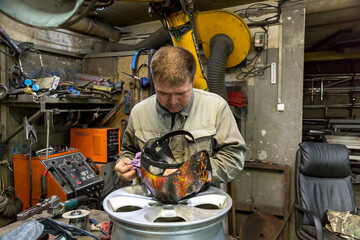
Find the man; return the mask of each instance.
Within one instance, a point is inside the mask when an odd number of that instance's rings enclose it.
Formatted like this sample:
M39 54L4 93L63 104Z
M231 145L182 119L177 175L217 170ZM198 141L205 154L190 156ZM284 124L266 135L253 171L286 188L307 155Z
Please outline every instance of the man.
M150 67L152 72L154 86L156 94L137 104L133 109L129 119L127 128L123 136L120 157L115 167L118 177L124 181L130 181L136 177L136 171L131 169L134 165L127 165L142 148L145 143L152 138L159 137L172 130L183 129L188 131L195 137L198 150L207 150L210 156L212 171L212 184L218 186L221 182L226 183L235 178L244 165L245 143L239 131L233 115L226 101L221 97L215 94L193 88L196 65L195 57L187 50L179 47L163 47L154 54ZM189 155L184 155L182 161L188 160Z

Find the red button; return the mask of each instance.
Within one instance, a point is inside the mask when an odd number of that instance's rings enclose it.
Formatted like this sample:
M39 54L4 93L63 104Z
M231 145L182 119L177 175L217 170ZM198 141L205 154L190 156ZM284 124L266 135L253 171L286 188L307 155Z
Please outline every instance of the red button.
M81 184L80 180L79 182L78 180L78 184Z

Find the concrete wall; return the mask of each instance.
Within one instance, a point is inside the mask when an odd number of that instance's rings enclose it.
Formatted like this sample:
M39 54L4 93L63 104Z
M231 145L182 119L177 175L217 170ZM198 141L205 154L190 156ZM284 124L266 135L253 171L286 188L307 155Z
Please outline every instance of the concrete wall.
M281 24L268 27L269 37L268 65L273 62L277 64L277 84L270 84L270 69L266 69L263 76L247 78L244 86L248 99L248 108L247 113L242 122L242 127L247 146L246 160L251 161L259 161L274 164L287 165L291 166L290 177L290 206L294 201L293 176L296 150L302 139L302 110L303 88L303 69L305 14L304 4L297 3L283 4L282 11ZM255 205L264 205L276 207L282 207L284 202L283 196L284 178L281 172L275 173L271 171L248 169L244 169L235 181L235 201L242 203L251 203ZM294 218L291 218L289 239L295 239L294 224ZM246 213L241 212L238 216L237 230L246 216ZM279 112L277 104L284 104L285 110ZM265 65L266 57L264 52L261 57L261 64ZM252 28L252 33L258 30ZM235 79L229 75L228 79Z

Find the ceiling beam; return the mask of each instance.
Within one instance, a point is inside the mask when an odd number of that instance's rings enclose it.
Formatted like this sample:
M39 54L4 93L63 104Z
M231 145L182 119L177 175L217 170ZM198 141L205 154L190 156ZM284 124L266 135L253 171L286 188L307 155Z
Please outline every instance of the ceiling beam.
M360 59L360 53L339 53L335 51L324 51L320 52L309 52L305 53L304 57L304 61L306 62L315 61L326 61L337 60L356 59Z

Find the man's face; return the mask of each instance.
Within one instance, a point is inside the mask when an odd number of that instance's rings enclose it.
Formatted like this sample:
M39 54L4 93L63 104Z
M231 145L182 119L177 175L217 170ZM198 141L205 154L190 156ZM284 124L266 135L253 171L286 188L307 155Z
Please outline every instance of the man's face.
M176 113L181 111L189 102L191 97L193 86L193 81L188 80L184 85L176 87L164 86L160 84L157 84L155 80L154 82L154 86L157 96L157 98L160 104L169 111L173 113Z

